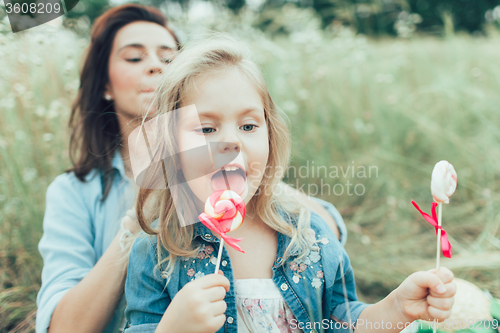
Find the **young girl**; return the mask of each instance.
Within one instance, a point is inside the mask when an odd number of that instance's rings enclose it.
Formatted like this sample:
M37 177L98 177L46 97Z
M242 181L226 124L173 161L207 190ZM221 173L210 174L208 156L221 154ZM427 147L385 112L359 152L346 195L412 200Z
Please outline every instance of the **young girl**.
M173 151L184 151L194 148L202 139L219 145L212 152L214 156L237 153L238 158L223 169L228 173L229 185L243 198L247 206L245 222L236 230L229 232L228 237L243 238L238 244L246 251L242 253L229 246L224 246L221 261L222 274L213 274L221 237L200 223L181 226L180 220L188 212L174 204L175 199L170 185L165 189L140 189L136 206L139 222L148 236L138 238L131 250L125 292L127 304L125 332L320 332L348 332L350 328L360 332L399 332L409 323L417 319L441 321L449 317L455 292L452 272L443 267L437 272L417 272L408 277L397 289L377 304L369 305L357 300L353 271L347 254L324 220L297 202L283 200L276 189L289 160L289 136L282 112L273 103L260 70L248 57L246 47L227 37L218 37L186 46L167 69L159 92L158 108L161 115L176 111L175 139L166 146L178 145ZM199 164L187 153L178 166L189 181L187 188L202 203L219 185L221 169L200 178L192 175ZM194 105L198 115L189 112ZM167 133L173 134L170 122Z

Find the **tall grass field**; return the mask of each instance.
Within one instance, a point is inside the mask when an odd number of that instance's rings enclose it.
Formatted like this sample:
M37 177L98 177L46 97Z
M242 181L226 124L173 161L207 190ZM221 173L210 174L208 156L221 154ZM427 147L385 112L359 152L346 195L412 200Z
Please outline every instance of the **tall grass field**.
M347 250L354 270L360 301L377 302L395 288L412 272L435 267L436 235L434 228L424 220L411 204L413 199L429 214L431 205L430 178L434 164L443 159L450 161L458 172L458 187L449 204L443 206L443 227L448 233L453 250L453 259L442 258L441 263L452 270L456 276L468 280L500 298L500 130L500 37L450 36L446 38L418 37L407 39L384 38L373 40L344 31L325 33L318 30L299 31L286 36L268 36L251 29L241 28L237 35L248 42L263 70L275 102L289 117L293 148L291 167L285 178L286 182L308 193L332 202L342 214L348 229ZM78 74L87 40L61 28L47 32L0 33L0 332L33 332L37 295L43 263L37 248L42 232L46 188L52 180L70 166L68 155L69 134L67 124L71 105L79 85Z

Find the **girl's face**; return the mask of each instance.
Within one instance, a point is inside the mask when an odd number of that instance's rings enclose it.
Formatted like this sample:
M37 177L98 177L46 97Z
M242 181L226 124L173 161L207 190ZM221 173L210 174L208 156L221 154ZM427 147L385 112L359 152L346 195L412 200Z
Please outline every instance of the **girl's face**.
M179 154L183 173L191 190L203 203L215 191L229 188L239 194L244 200L247 205L260 185L268 161L269 149L268 129L261 97L249 80L235 68L221 70L213 75L203 77L197 80L196 89L188 94L183 104L184 106L195 105L198 117L190 112L179 112L178 143L180 153L199 146L204 141L212 147L211 154L214 161L228 160L226 156L236 156L236 158L231 157L225 167L214 170L207 175L205 161L197 161L193 154Z
M109 60L109 82L106 86L104 96L109 95L113 101L116 112L121 120L128 120L144 116L146 108L152 100L155 89L159 82L159 76L171 60L177 49L175 38L163 27L152 22L138 21L122 27L115 36Z

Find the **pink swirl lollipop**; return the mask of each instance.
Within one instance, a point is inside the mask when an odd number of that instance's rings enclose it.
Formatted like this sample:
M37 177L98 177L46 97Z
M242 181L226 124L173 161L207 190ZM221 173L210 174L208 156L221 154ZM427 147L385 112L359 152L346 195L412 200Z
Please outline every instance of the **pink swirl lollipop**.
M232 247L240 252L245 253L241 247L236 243L242 240L242 238L235 238L229 237L226 233L234 230L241 226L245 216L246 208L244 201L237 193L231 190L220 190L213 193L207 200L205 206L205 212L200 214L199 217L200 221L207 227L221 236L223 240L227 242Z

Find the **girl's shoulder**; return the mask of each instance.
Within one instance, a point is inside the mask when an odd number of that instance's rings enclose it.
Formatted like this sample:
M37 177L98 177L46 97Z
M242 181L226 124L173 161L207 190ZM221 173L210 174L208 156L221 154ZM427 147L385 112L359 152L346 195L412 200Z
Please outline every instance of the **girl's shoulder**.
M337 227L340 234L340 242L343 246L346 244L348 232L344 221L340 213L337 209L333 204L329 202L315 197L311 197L311 199L322 206L333 219ZM327 225L330 227L330 223L324 223Z
M151 235L141 232L136 238L132 246L131 252L131 256L144 258L149 257L155 258L156 256L158 241L158 237L155 235Z
M324 245L332 243L333 246L337 246L343 247L343 245L347 236L345 225L342 218L337 210L331 203L315 198L317 202L323 205L334 218L341 232L341 238L342 244L339 240L328 223L320 215L310 208L303 206L309 211L310 215L309 228L305 231L309 238L310 242L317 239L314 238L320 236ZM286 206L278 206L278 211L284 220L291 224L295 227L299 227L299 222L300 214L296 211L292 211Z
M169 253L161 244L158 240L158 235L153 235L147 234L142 231L134 240L131 250L130 255L131 259L133 257L140 261L153 259L156 264L159 258L163 259L168 257Z
M324 247L326 246L334 248L344 248L334 233L331 228L321 216L314 211L310 211L311 216L310 221L310 228L306 234L310 242L320 244Z

